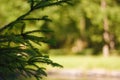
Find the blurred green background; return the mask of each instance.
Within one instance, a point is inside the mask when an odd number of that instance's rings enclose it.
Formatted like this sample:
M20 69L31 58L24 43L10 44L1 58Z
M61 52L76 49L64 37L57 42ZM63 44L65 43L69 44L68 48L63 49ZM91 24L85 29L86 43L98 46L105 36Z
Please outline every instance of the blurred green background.
M36 17L39 16L48 15L51 20L52 18L52 22L36 22L32 21L28 23L29 27L27 30L33 29L35 28L48 29L53 30L53 32L48 34L44 33L40 35L45 35L55 41L53 45L41 44L43 45L39 48L42 52L47 53L52 56L51 58L55 61L61 64L67 68L83 68L87 69L98 68L104 68L110 70L120 70L120 61L119 57L120 53L120 0L73 0L72 5L59 6L49 7L40 11L36 11L32 16ZM19 16L28 10L29 4L27 4L27 0L0 0L0 27L1 27L14 20ZM109 67L113 62L114 64L115 65ZM105 57L110 57L108 58L103 58Z
M119 55L120 43L120 35L119 37L120 29L120 5L120 1L118 0L73 0L73 5L67 6L69 5L63 6L59 6L49 7L46 9L41 10L43 11L35 11L37 12L31 16L37 17L35 16L49 15L49 18L53 20L52 22L36 22L32 21L29 23L28 23L30 27L29 29L35 28L34 26L37 28L47 28L54 31L53 33L47 34L43 34L41 35L46 35L54 40L55 43L56 44L47 46L45 50L56 55L68 54L91 55L99 55L97 54L103 55L101 54L106 52L106 55ZM20 15L28 10L28 7L27 0L21 0L17 1L13 0L0 0L0 6L1 4L0 11L0 26L2 26L16 19L16 17L20 16ZM35 23L36 25L32 25Z

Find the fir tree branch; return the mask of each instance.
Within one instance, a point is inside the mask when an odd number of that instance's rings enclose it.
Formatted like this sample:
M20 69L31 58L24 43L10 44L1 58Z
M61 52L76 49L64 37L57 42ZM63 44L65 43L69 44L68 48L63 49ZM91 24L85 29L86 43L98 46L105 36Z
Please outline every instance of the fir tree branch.
M42 20L49 21L53 21L47 17L49 16L44 16L41 18L26 18L21 20L29 20L27 21L34 20Z
M62 1L57 1L52 3L48 3L43 5L39 5L41 4L39 3L34 6L33 5L32 3L31 6L32 4L32 9L31 9L26 13L17 18L15 21L13 21L10 23L6 25L1 28L0 29L0 33L1 33L6 29L9 27L13 26L15 23L21 20L26 20L24 18L30 14L32 12L37 9L48 7L48 6L59 5L63 3L68 3L69 0L60 0ZM33 20L35 20L34 18ZM37 20L39 20L38 18ZM34 0L32 0L32 1L33 1ZM31 20L32 20L32 19L31 18Z
M66 3L70 4L70 1L69 3L70 0L58 0L53 2L49 1L44 2L46 1L42 1L37 4L32 8L37 9L48 7L50 6L61 5L62 3ZM43 5L43 3L44 3L44 4Z
M9 27L13 26L14 24L22 20L23 19L33 11L29 10L28 12L19 17L15 20L6 25L1 28L0 29L0 33L1 33L6 29Z
M25 35L32 33L41 32L54 32L50 30L44 30L46 29L42 30L37 30L29 31L22 34Z

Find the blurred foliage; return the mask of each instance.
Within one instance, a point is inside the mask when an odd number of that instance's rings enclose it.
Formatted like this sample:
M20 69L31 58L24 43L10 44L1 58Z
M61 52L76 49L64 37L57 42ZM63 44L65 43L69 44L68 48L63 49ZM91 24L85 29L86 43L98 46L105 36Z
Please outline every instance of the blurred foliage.
M53 31L48 34L44 33L41 33L42 36L45 36L50 39L54 40L54 44L53 42L52 45L46 46L46 49L42 47L43 51L47 51L49 48L52 49L56 49L57 52L55 53L59 52L57 51L59 48L61 53L62 51L60 50L66 50L66 53L65 51L63 52L67 54L76 53L80 53L86 54L86 52L85 50L91 49L93 55L94 54L98 54L102 52L102 49L105 43L104 39L103 38L104 27L103 24L103 20L107 15L109 27L109 34L113 36L113 41L115 45L114 50L118 51L119 53L120 45L120 35L119 37L120 31L120 26L119 28L120 22L120 1L118 0L105 0L106 2L106 9L103 11L102 12L101 5L101 1L103 0L72 0L72 5L68 6L61 6L47 7L47 9L41 9L44 11L35 11L35 14L36 15L29 15L33 17L50 15L49 18L52 19L52 23L48 21L47 22L41 21L43 22L37 22L33 21L27 22L28 25L34 29L32 26L36 25L36 28L43 29L48 29ZM28 4L25 3L26 0L15 1L14 3L14 0L8 1L10 0L6 0L4 1L0 1L0 5L1 3L3 7L0 7L1 14L0 16L2 21L0 21L0 25L3 25L12 20L14 20L15 17L20 15L21 13L26 11L27 9L28 11ZM7 4L9 5L4 5L2 4L3 2ZM16 12L12 11L12 10L16 9ZM30 29L32 28L27 28L26 31ZM22 2L23 6L20 6ZM15 7L14 8L14 9L11 8ZM10 9L7 8L9 7ZM30 13L33 14L34 14L34 13Z
M119 34L120 28L120 8L119 0L105 0L106 2L106 7L104 11L102 10L101 3L102 0L73 0L73 5L69 6L65 6L58 9L60 10L52 13L52 17L54 20L54 24L48 23L51 25L47 26L56 32L53 34L55 39L57 43L56 46L51 46L51 48L58 48L56 49L63 48L67 48L66 54L71 52L72 51L76 53L81 52L81 51L84 52L84 49L92 49L92 54L96 54L94 55L101 53L102 51L103 46L105 43L104 38L103 40L104 25L103 21L106 16L108 18L109 34L111 39L114 43L115 45L114 50L117 50L119 53L120 45L120 38ZM111 51L112 53L112 48Z

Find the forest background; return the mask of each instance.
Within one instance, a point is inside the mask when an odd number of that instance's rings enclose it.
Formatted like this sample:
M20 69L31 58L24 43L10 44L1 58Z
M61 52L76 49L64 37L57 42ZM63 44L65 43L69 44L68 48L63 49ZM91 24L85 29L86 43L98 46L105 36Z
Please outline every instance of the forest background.
M27 30L35 28L32 26L37 26L37 28L43 28L53 30L54 32L48 35L49 34L40 34L43 35L47 35L48 37L53 39L55 43L54 45L49 45L49 46L45 44L43 46L41 49L46 52L46 51L56 55L74 54L85 55L98 55L98 54L106 56L113 55L119 55L120 45L120 35L119 37L120 31L120 8L120 1L118 0L74 0L73 3L73 5L69 6L68 5L59 7L55 6L56 7L48 7L48 9L46 9L40 12L38 11L35 12L37 13L33 16L42 16L38 14L40 13L44 15L49 15L49 17L54 21L50 22L37 22L31 21L29 24L30 28ZM14 0L9 1L7 0L1 0L0 3L1 7L0 8L0 26L2 26L13 20L17 17L19 16L28 9L28 5L25 1L27 0L14 1ZM37 25L32 25L34 23Z
M40 22L32 21L26 23L30 26L25 30L42 29L46 29L54 31L50 33L43 33L39 34L42 36L46 36L54 42L50 45L46 44L47 43L42 43L40 47L36 45L36 47L40 49L43 53L47 53L50 55L58 56L58 55L63 57L54 57L53 60L56 61L60 62L64 66L70 67L74 65L74 60L80 61L75 57L72 55L93 56L98 56L94 59L92 56L93 62L90 62L91 64L98 59L100 59L97 57L102 55L102 56L106 57L113 56L119 56L120 54L120 35L119 37L120 31L120 0L73 0L71 5L69 5L49 7L46 8L41 11L36 11L32 17L34 17L48 15L52 22L46 22L44 21ZM0 28L10 22L14 20L23 13L27 11L29 6L28 5L25 0L16 0L18 1L12 0L0 0ZM120 65L116 63L115 59L116 60L119 61L119 59L118 58L114 58L112 59L108 59L105 64L109 62L111 63L107 65L106 69L112 62L112 60L114 64L115 62L117 67L112 67L112 69L117 69ZM68 54L69 55L71 56L68 60L72 59L73 62L70 62L66 65L67 61L66 63L62 63L62 59L67 59ZM89 59L87 58L80 58L79 56L79 59L83 60ZM103 65L95 64L99 66L96 67L103 67ZM81 67L84 63L86 62L81 62ZM102 59L104 63L104 59L102 57ZM99 63L99 62L100 61L96 62Z

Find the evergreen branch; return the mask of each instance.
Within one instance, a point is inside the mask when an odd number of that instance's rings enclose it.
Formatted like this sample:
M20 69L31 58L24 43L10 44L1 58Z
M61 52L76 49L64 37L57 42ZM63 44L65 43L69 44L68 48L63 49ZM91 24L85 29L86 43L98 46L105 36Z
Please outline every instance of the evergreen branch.
M1 28L0 29L0 33L1 33L6 29L9 27L14 26L12 25L16 25L14 24L22 20L23 19L32 12L31 10L21 16L19 17L15 20L6 25Z
M1 33L7 28L14 25L17 21L16 20L6 25L1 28L0 29L0 33Z
M42 63L58 67L62 67L62 66L56 63L55 63L39 51L39 49L34 46L33 43L39 44L41 42L48 43L52 43L53 39L52 41L47 38L34 35L30 34L32 33L45 32L52 32L49 30L35 30L24 32L26 27L24 19L25 20L29 20L27 21L34 20L39 20L52 21L46 16L41 17L43 18L25 18L28 16L33 12L36 10L44 8L49 6L60 5L63 3L68 3L69 0L29 0L30 2L30 8L27 12L20 16L15 20L4 26L0 28L0 47L0 55L1 53L0 60L0 76L0 78L3 74L6 79L7 80L6 71L8 75L11 75L11 73L16 73L21 75L22 74L29 77L33 76L38 80L40 80L38 79L43 77L41 76L47 76L47 75L43 68L39 67L36 63ZM31 68L26 68L29 66L33 66L36 68L29 67ZM4 68L6 69L1 71L2 68L3 69ZM20 45L23 44L23 46ZM6 45L8 44L9 46ZM8 31L10 32L7 32ZM5 33L2 33L3 32ZM7 67L4 67L5 66Z
M34 20L42 20L49 21L53 21L45 17L42 18L26 18L21 20L29 20L27 21Z
M60 0L62 1L58 1L50 3L49 2L50 1L46 1L49 3L43 4L41 4L41 2L37 4L36 4L34 7L32 2L31 6L32 4L32 9L31 9L27 12L19 17L15 20L6 25L1 28L0 29L0 33L1 33L7 28L12 26L17 22L21 20L25 20L23 19L30 14L32 12L37 9L44 8L50 6L59 5L63 3L69 3L70 0ZM32 1L34 0L30 0Z
M53 32L53 31L45 29L41 30L34 30L23 33L23 35L32 34L30 33L35 33L38 32L36 33L41 32Z
M33 8L36 9L44 8L50 6L61 5L63 3L69 3L70 0L62 0L58 1L58 0L54 2L50 1L48 1L44 2L46 1L41 1L34 6Z
M34 20L45 20L41 18L26 18L21 20L29 20L27 21Z
M30 5L32 11L33 10L34 2L34 0L29 0L31 1Z
M27 24L23 23L23 26L21 28L21 33L22 35L25 29L25 25Z

